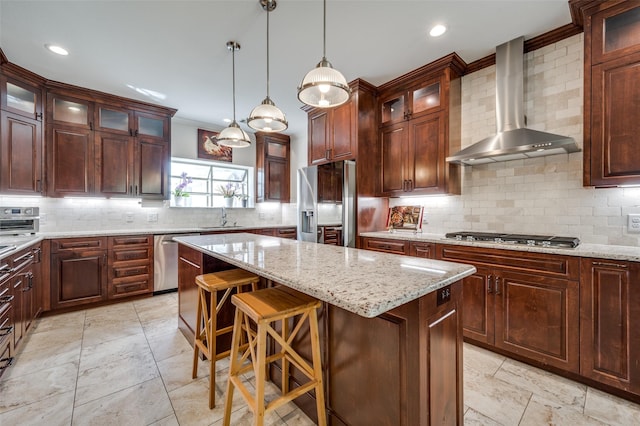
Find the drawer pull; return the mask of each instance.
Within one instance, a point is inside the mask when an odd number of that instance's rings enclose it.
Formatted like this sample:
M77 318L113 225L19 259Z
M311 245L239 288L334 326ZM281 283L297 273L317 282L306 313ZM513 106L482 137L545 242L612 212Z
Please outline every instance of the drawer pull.
M3 337L8 335L12 333L14 328L14 326L8 326L10 327L6 327L0 328L0 337Z
M12 302L14 298L14 295L7 295L9 296L4 296L0 297L0 304L4 304Z
M499 277L495 277L495 294L497 295L501 295L501 289L500 282L501 278Z
M6 358L0 359L0 362L4 362L4 365L0 366L0 371L5 369L12 365L14 361L14 357L8 357L10 358Z
M627 268L627 265L625 264L621 264L605 262L593 262L593 265L596 266L602 266L620 268Z
M493 293L492 286L492 279L493 279L492 275L488 275L487 280L487 292L488 294L492 294Z

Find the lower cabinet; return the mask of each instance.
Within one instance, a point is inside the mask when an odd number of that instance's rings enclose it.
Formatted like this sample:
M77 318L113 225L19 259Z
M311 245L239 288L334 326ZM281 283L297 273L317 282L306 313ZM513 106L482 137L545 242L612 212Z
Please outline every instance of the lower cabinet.
M596 381L636 394L640 396L640 328L633 322L640 317L640 263L600 259L582 258L581 263L581 357L580 374Z
M94 238L74 238L51 240L51 309L57 309L105 301L107 297L107 237L98 237Z
M566 256L473 247L438 245L437 259L475 265L478 272L463 280L463 326L466 339L489 345L518 356L575 373L579 372L579 258Z
M108 299L114 299L144 294L149 294L153 292L153 269L154 265L153 258L153 235L135 235L133 236L116 236L108 238L109 259L108 294Z

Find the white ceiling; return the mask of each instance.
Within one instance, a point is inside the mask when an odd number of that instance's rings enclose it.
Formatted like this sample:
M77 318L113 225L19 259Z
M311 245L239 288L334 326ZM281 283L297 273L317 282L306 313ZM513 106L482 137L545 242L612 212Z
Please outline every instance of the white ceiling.
M0 0L0 46L9 60L46 78L176 108L178 117L224 127L223 118L232 116L231 54L226 48L226 41L237 40L243 48L236 53L237 119L244 118L266 96L266 15L257 0L205 1L177 0L74 0ZM528 39L571 22L567 0L436 1L432 0L327 0L327 58L350 81L358 77L378 85L455 51L468 63L493 53L496 45L521 35ZM290 124L287 133L295 137L306 137L306 117L296 96L296 88L302 78L322 57L322 0L277 0L277 7L270 17L271 98L286 114ZM126 85L162 92L167 98L161 101L138 94ZM44 43L60 44L71 52L67 57L56 56L43 48ZM436 23L445 23L449 31L439 38L428 37L429 28Z

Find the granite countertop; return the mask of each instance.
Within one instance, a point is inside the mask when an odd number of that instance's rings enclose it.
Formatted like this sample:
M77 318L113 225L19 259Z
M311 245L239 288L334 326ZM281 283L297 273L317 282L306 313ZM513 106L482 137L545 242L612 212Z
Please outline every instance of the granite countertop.
M519 251L533 252L582 257L632 261L640 261L640 247L597 244L581 244L575 248L558 248L501 243L460 241L453 239L449 239L445 238L444 234L432 234L428 233L416 234L409 232L384 232L369 232L360 234L361 237L370 237L402 240L407 241L416 241L489 248L505 249Z
M418 298L472 274L477 270L470 265L404 256L330 245L319 244L244 233L175 237L177 241L225 262L252 272L364 317L371 318Z

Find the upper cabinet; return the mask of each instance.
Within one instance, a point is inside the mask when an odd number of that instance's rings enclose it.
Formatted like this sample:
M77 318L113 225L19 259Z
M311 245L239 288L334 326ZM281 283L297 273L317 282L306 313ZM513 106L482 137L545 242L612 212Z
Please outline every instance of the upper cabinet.
M349 101L344 104L331 109L302 107L308 114L308 165L315 165L325 164L343 160L357 160L357 191L360 196L375 196L377 192L377 181L374 177L378 174L379 154L378 147L376 143L376 113L377 89L365 80L357 79L349 83L352 92Z
M446 157L460 148L461 116L460 77L466 65L455 53L398 78L379 87L380 130L378 139L380 156L379 187L381 196L425 195L432 194L460 193L460 169L458 165L446 163Z
M84 195L95 195L109 197L138 197L148 199L165 199L168 193L170 154L170 120L175 110L132 101L107 95L103 96L91 91L58 84L49 90L47 96L47 111L48 185L47 196Z
M34 75L10 64L3 64L0 68L0 193L20 195L38 195L42 193L43 187L43 137L42 133L43 109L43 81Z
M640 153L637 142L637 136L640 132L640 105L637 101L640 97L640 3L625 1L594 1L579 5L584 21L585 58L584 123L584 185L601 187L640 184Z
M290 203L290 140L289 136L277 133L272 133L256 132L256 198L258 202L264 202L268 201L286 203Z

